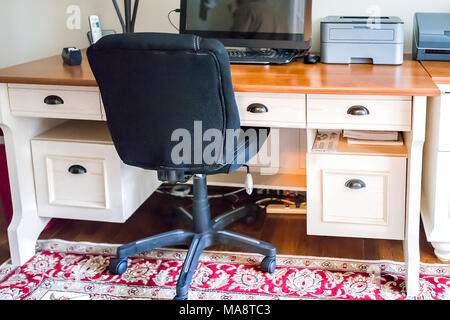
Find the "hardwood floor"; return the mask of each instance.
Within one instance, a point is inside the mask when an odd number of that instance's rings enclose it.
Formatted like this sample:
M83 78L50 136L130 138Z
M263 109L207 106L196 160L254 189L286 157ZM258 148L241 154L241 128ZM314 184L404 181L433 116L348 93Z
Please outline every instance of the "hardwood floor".
M378 260L382 259L398 261L404 261L402 242L398 241L328 237L306 236L306 216L267 216L261 211L255 224L249 225L242 221L234 223L229 229L230 230L270 242L276 246L278 254L341 258L371 260ZM190 203L190 199L180 199L155 193L125 224L119 224L55 219L41 235L40 239L62 239L72 241L84 241L102 243L126 243L152 235L183 227L183 223L171 215L171 208L175 203L186 205ZM423 230L421 230L421 260L425 263L443 263L435 257L432 247L426 240ZM0 261L4 261L9 258L9 250L7 242L6 227L2 216L0 220ZM231 209L231 204L228 200L218 199L211 201L212 216L220 214ZM235 251L238 249L222 246L209 248L213 250Z
M4 214L0 206L0 265L9 258L9 248L7 236L7 228Z

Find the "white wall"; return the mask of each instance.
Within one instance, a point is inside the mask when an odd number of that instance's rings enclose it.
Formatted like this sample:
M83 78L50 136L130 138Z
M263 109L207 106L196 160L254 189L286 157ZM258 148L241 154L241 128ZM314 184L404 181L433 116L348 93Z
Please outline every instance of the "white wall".
M120 32L120 26L116 17L111 0L0 0L0 68L60 53L63 47L67 46L88 47L88 42L85 35L88 30L88 14L99 14L104 29L115 29ZM405 41L406 52L411 52L412 28L414 12L450 12L450 0L313 0L313 50L318 51L319 46L320 22L321 18L328 15L366 15L368 10L379 7L381 15L397 15L405 21L406 36ZM135 31L176 32L167 20L167 14L170 10L179 7L179 0L141 0L141 6ZM81 30L69 30L66 26L67 15L66 10L69 5L79 5L81 9L81 18L82 26ZM172 19L178 22L178 14L172 14Z
M65 11L70 4L78 5L86 11L97 10L101 8L101 1L93 0L0 0L0 67L5 67L10 65L17 64L44 57L61 53L63 47L72 46L87 46L86 33L88 30L87 18L82 21L82 30L69 30L66 26L66 20L68 16Z

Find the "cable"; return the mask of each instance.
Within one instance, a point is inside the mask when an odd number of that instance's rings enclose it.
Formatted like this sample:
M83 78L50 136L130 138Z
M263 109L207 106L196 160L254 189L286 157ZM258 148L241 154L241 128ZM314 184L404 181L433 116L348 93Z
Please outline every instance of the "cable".
M190 194L191 190L191 187L188 185L176 185L170 190L170 194L174 196L181 197L186 197Z
M180 31L178 27L171 21L171 14L175 12L178 13L182 12L181 11L180 9L174 9L170 11L169 12L167 16L169 22L178 32Z
M170 191L166 191L158 190L155 192L162 194L166 194L182 198L193 198L193 194L189 194L191 190L191 187L187 185L177 185L175 186L170 188ZM233 196L246 190L243 188L235 191L223 194L213 195L208 196L208 199L212 199L225 198L231 196Z
M242 192L246 190L245 188L241 188L243 189L236 190L236 191L225 194L219 195L214 195L209 197L209 199L213 199L220 198L228 197L234 195L235 195Z
M254 203L257 205L261 208L265 208L268 206L262 204L269 202L274 202L283 203L291 205L295 205L297 203L283 199L277 198L264 198L266 199L262 199Z
M190 194L192 187L189 185L177 185L173 186L163 185L156 192L161 194L165 194L181 198L193 198L193 194ZM274 197L269 197L260 199L253 203L261 209L266 209L269 204L274 203L280 203L288 205L295 205L300 208L300 204L304 202L300 195L295 201ZM247 190L243 188L228 193L208 196L208 199L212 199L225 198L233 197L236 202L233 202L230 198L230 202L233 209L237 208L236 207L236 203L241 199L236 195ZM169 190L164 192L164 189Z

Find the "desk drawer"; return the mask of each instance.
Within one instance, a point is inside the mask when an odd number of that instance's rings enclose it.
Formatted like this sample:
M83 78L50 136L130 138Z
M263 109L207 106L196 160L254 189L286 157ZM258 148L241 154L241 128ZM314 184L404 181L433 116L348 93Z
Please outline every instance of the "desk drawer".
M70 218L83 220L112 221L122 221L120 210L113 210L121 207L121 201L117 201L121 196L121 180L120 176L121 168L120 162L112 145L88 144L80 143L34 140L32 144L34 171L39 215L46 217Z
M122 163L112 144L80 143L75 142L42 140L38 139L32 141L32 151L38 211L38 215L44 217L113 222L125 222L135 211L159 186L155 172L127 166Z
M70 119L102 120L101 102L100 95L98 88L80 87L44 86L38 85L9 85L9 93L11 109L12 114L18 116L40 117Z
M306 96L302 94L273 94L251 93L236 93L236 99L239 109L242 126L269 127L273 127L306 128Z
M371 130L411 131L412 109L412 97L406 97L349 96L313 95L309 95L307 112L308 126L315 129L338 129Z
M313 235L387 239L402 240L404 236L405 206L406 158L388 157L308 154L308 234Z

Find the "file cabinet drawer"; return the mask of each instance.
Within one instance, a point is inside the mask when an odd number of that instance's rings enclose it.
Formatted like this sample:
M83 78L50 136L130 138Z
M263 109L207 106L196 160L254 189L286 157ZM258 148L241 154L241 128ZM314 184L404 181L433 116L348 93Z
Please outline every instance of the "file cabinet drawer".
M35 138L32 142L32 153L38 211L38 215L44 217L113 222L125 222L137 209L161 184L158 180L156 172L125 165L120 159L111 140L106 122L86 121L69 121Z
M122 206L121 199L121 165L113 145L88 144L57 141L45 141L33 140L32 144L33 158L38 209L38 214L43 217L64 218L117 222L124 221L121 210Z
M40 85L18 85L9 85L9 91L11 110L12 114L18 116L41 117L54 118L71 119L102 120L101 102L100 95L98 88L80 87L44 86Z
M49 189L49 203L53 205L59 205L79 207L107 209L109 206L105 163L105 159L65 157L48 155L46 158L48 191Z
M242 126L248 126L275 127L302 128L306 128L306 96L302 94L275 94L253 93L236 93L236 100L238 105Z
M396 157L357 156L313 154L308 154L308 234L314 235L371 238L390 239L402 240L404 236L405 206L406 158Z
M308 122L308 127L316 129L342 129L365 130L411 131L412 109L412 97L406 97L344 96L309 95L307 112Z

